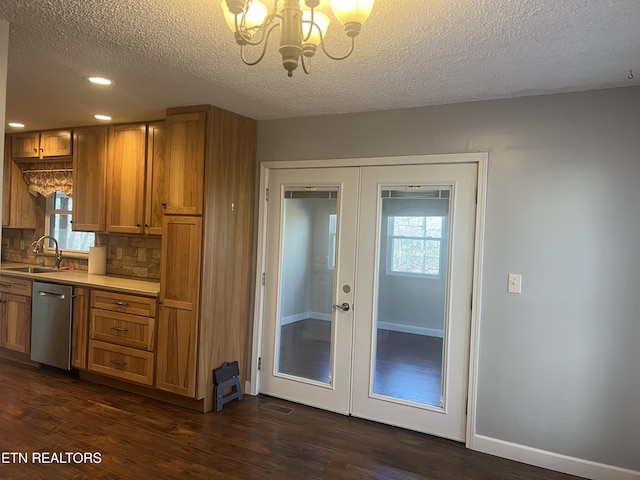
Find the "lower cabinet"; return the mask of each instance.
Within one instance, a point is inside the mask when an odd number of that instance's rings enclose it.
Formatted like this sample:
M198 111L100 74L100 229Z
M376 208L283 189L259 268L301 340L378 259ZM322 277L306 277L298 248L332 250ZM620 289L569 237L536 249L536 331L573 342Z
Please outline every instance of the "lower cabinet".
M199 290L201 259L202 217L186 216L165 216L163 221L162 264L161 268L160 307L158 334L156 388L192 398L196 395L197 345Z
M80 369L87 369L88 341L90 298L90 289L82 287L74 287L73 311L72 334L72 341L71 366Z
M120 378L126 380L150 386L153 384L153 362L154 355L152 352L144 351L115 344L98 341L92 339L89 343L89 365L91 371Z
M91 294L91 303L88 352L88 370L94 372L149 386L154 385L156 307L157 303L156 298L94 290Z
M26 354L30 354L31 330L31 298L32 282L29 280L0 277L0 347Z

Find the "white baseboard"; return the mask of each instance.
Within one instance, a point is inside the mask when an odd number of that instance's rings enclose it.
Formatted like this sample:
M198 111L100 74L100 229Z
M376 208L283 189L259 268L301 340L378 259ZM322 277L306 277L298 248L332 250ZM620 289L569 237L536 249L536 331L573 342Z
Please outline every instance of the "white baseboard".
M314 319L328 321L332 321L332 315L324 313L314 312L307 311L307 312L298 313L281 318L280 323L281 326L286 325L297 322L303 320L310 319Z
M378 328L381 329L400 332L434 337L443 338L443 330L439 329L387 322L378 322ZM318 312L303 312L283 317L281 318L280 323L281 326L290 324L311 318L319 320L330 321L332 320L332 315Z
M532 465L594 480L640 480L640 472L559 454L480 435L475 435L469 447L478 451Z
M249 395L253 396L258 395L258 392L254 392L253 389L252 383L248 380L246 380L244 389L243 394Z
M281 326L286 325L300 321L309 318L309 312L301 312L303 313L299 313L285 317L280 318L280 324Z
M443 330L439 329L409 325L393 323L389 322L381 322L379 321L377 325L379 329L383 329L387 330L400 332L434 337L443 338Z

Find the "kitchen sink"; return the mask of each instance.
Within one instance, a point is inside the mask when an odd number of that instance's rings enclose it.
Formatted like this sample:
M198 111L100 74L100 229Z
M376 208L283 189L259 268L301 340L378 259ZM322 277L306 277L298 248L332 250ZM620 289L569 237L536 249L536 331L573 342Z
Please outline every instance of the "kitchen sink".
M22 267L6 268L5 270L17 272L34 273L50 273L61 272L66 271L52 268L42 267L37 267L29 266L27 267Z

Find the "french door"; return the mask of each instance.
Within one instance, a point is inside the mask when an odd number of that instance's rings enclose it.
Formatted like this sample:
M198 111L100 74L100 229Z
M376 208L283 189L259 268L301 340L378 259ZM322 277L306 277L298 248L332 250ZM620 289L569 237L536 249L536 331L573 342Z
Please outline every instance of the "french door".
M359 168L273 170L270 175L267 220L267 244L262 357L260 392L343 414L350 413L350 383L352 363L353 313L355 254L359 174Z
M477 164L344 167L316 169L274 169L270 171L266 235L266 261L260 389L262 393L345 414L352 415L457 440L465 439L469 349L477 174Z

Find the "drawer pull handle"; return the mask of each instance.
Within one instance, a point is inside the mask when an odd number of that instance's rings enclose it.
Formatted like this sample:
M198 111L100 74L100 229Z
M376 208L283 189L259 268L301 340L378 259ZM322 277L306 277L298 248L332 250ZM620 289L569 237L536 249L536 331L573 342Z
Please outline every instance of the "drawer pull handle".
M110 360L110 363L120 366L124 366L127 365L127 362L123 361L115 360L111 359L113 360Z
M111 330L113 330L117 332L128 332L128 329L120 327L111 327Z
M0 283L0 286L6 288L12 288L13 285L12 284Z
M130 303L118 301L113 301L112 304L117 306L128 307Z

